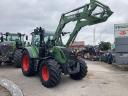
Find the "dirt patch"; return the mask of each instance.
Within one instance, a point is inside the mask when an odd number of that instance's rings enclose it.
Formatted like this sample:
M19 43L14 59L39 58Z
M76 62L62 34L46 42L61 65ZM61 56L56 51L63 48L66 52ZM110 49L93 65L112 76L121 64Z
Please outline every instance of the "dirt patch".
M0 87L0 96L12 96L9 91L5 88L1 86Z
M95 79L96 78L93 73L91 73L89 72L86 77L86 78L91 79Z

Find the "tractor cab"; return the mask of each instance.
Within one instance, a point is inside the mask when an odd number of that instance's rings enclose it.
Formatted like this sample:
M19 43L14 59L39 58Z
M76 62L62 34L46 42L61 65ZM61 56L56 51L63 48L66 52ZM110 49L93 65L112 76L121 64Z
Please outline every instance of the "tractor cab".
M48 56L49 52L49 50L48 52L49 48L51 48L53 43L52 42L53 34L49 32L45 32L45 30L44 29L40 27L41 28L37 28L33 30L35 31L31 33L32 35L32 40L31 45L36 47L39 51L39 57L43 58Z
M7 32L4 34L1 33L0 36L3 40L0 41L16 41L17 40L24 41L24 38L25 34L17 33L11 33Z
M40 27L41 28L37 28L33 31L35 32L30 33L32 34L32 43L31 44L38 47L41 47L43 43L48 44L49 45L53 38L53 34L50 32L45 32L45 30Z
M4 41L9 42L15 42L17 47L21 46L25 46L25 42L26 43L24 38L25 38L25 34L17 33L13 33L5 32L7 33L3 34ZM27 38L27 35L26 37ZM27 39L26 39L26 40L27 40Z
M20 41L24 41L24 38L25 34L17 33L7 33L5 34L6 38L6 41L14 41L19 40Z

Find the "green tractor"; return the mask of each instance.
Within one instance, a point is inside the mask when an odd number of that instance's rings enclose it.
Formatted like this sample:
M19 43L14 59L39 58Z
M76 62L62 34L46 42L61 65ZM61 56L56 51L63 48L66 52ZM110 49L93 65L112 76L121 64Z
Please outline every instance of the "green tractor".
M62 14L59 24L55 33L50 32L52 33L45 32L43 28L36 28L32 34L32 39L31 46L27 47L24 48L22 52L22 60L21 65L23 74L26 76L32 76L39 72L41 80L41 81L44 86L48 88L50 88L55 86L60 83L61 77L61 73L66 74L64 75L69 75L72 79L76 80L80 80L84 78L87 74L87 66L84 60L78 57L75 51L69 48L70 44L72 44L81 28L88 25L93 25L98 23L105 22L112 14L113 13L108 6L104 5L103 4L99 2L94 0L89 0L91 1L90 3L66 13ZM73 22L76 21L76 25L73 31L74 32L63 32L63 30L66 24L70 23L68 22ZM101 12L96 12L97 8L99 8ZM66 42L66 38L68 34L69 36L69 37Z
M0 65L3 63L8 63L12 64L17 68L21 67L21 64L22 48L26 47L25 46L25 42L24 40L25 34L17 33L10 33L8 32L4 34L1 34L0 41ZM27 40L27 37L26 38Z

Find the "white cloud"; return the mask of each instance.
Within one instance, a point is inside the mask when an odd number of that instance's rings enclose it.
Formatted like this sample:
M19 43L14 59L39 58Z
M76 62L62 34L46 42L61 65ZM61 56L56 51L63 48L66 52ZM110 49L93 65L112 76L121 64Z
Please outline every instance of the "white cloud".
M24 32L28 34L28 32L31 33L35 27L39 26L43 26L46 30L52 30L52 31L56 30L61 14L71 10L85 4L85 3L89 1L89 0L46 0L0 0L0 31L3 32L9 31L10 32ZM110 6L110 7L114 12L114 13L106 22L96 25L96 37L97 41L96 42L98 43L100 39L100 33L102 33L102 40L107 41L113 41L114 36L113 35L113 30L114 24L121 23L127 23L128 21L128 17L127 8L128 4L127 0L99 0L102 2ZM91 43L92 45L93 39L93 27L85 27L80 31L78 37L77 35L77 40L82 40L84 39L86 43L87 44Z

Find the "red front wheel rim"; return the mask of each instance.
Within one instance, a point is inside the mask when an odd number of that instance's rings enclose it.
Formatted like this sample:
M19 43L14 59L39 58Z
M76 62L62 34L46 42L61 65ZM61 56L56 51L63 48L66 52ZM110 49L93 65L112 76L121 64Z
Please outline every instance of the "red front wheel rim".
M49 77L49 74L48 69L46 65L44 65L42 69L42 77L44 81L48 81Z
M23 65L22 63L23 69L26 73L29 69L29 59L28 55L24 55L23 58L23 62L22 60Z

